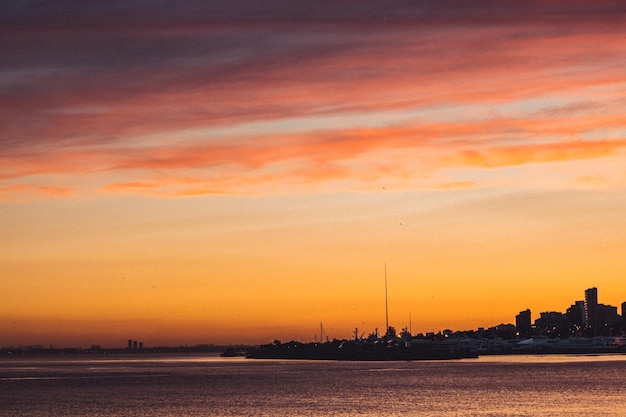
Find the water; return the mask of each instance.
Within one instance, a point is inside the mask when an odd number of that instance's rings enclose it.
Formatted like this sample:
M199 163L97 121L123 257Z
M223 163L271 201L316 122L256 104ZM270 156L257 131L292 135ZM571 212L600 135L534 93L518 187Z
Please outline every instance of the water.
M112 356L95 356L0 358L0 416L241 416L499 416L626 416L626 356L528 356L484 357L473 360L413 362L353 362L263 361L207 356L158 356L154 355Z

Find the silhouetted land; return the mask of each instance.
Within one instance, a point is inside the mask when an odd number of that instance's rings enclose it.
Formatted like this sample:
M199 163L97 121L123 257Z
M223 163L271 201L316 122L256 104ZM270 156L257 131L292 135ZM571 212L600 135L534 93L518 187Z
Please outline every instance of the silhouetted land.
M97 346L93 346L90 348L60 348L37 346L27 346L11 347L0 349L0 355L78 355L101 354L174 354L197 353L219 353L231 347L223 345L197 345L195 346L183 346L169 347L165 346L136 349L120 348L104 348ZM251 346L243 346L246 351L252 348Z
M405 333L404 338L387 335L381 337L365 339L357 338L351 340L337 339L323 343L315 342L304 343L296 341L282 343L277 340L270 344L249 346L245 345L205 345L166 347L151 347L139 349L117 348L103 348L96 346L87 349L79 348L58 348L38 346L24 346L0 349L0 355L13 357L43 355L58 356L81 355L102 355L205 354L213 356L219 353L225 357L244 356L251 359L276 359L385 361L402 360L432 360L474 358L484 355L549 354L626 354L626 337L601 337L587 338L583 337L564 339L539 336L526 339L513 338L507 340L493 337L487 338L461 332L451 335L438 334L426 336L420 335L408 338Z

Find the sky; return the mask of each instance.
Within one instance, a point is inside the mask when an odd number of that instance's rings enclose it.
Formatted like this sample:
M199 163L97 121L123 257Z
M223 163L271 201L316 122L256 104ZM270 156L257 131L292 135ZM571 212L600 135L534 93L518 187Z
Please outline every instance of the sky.
M385 273L388 285L389 325L417 332L473 329L514 322L516 313L529 307L535 320L541 311L564 311L590 287L597 287L601 303L619 306L626 298L626 5L620 1L471 1L467 0L329 1L58 1L23 1L3 2L0 27L0 346L32 345L125 347L127 339L142 340L145 346L246 343L319 339L320 322L328 338L350 338L355 327L366 334L385 327Z

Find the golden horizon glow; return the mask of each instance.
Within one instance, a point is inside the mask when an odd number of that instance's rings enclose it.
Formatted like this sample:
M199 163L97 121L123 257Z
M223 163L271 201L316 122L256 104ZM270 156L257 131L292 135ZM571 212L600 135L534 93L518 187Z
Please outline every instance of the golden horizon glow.
M329 337L349 337L356 326L366 334L384 326L383 264L389 265L390 325L405 327L411 311L413 332L465 330L511 322L519 311L564 311L590 287L598 287L600 302L618 306L625 300L626 156L626 11L619 2L533 2L524 6L507 1L470 10L462 2L387 5L373 0L368 7L323 2L306 12L274 0L262 12L239 4L194 6L182 1L175 14L163 6L130 4L111 14L106 5L41 10L35 5L7 11L7 23L0 31L6 55L0 65L0 294L0 346L38 344L123 346L129 337L146 344L257 343L275 339L313 340L322 321Z

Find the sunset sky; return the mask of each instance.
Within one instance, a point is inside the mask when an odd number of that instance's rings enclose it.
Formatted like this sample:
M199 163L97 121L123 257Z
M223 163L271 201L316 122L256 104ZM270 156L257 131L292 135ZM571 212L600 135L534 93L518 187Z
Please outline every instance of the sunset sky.
M463 330L513 322L518 311L563 311L595 285L601 303L619 306L626 298L626 4L622 1L472 1L450 0L380 1L76 1L16 1L2 4L0 23L0 346L33 345L123 347L131 337L149 346L209 343L264 343L274 339L312 341L322 323L329 338L350 337L355 326L367 334L385 326L384 276L387 269L390 324L400 329L411 322L413 333L450 329Z

